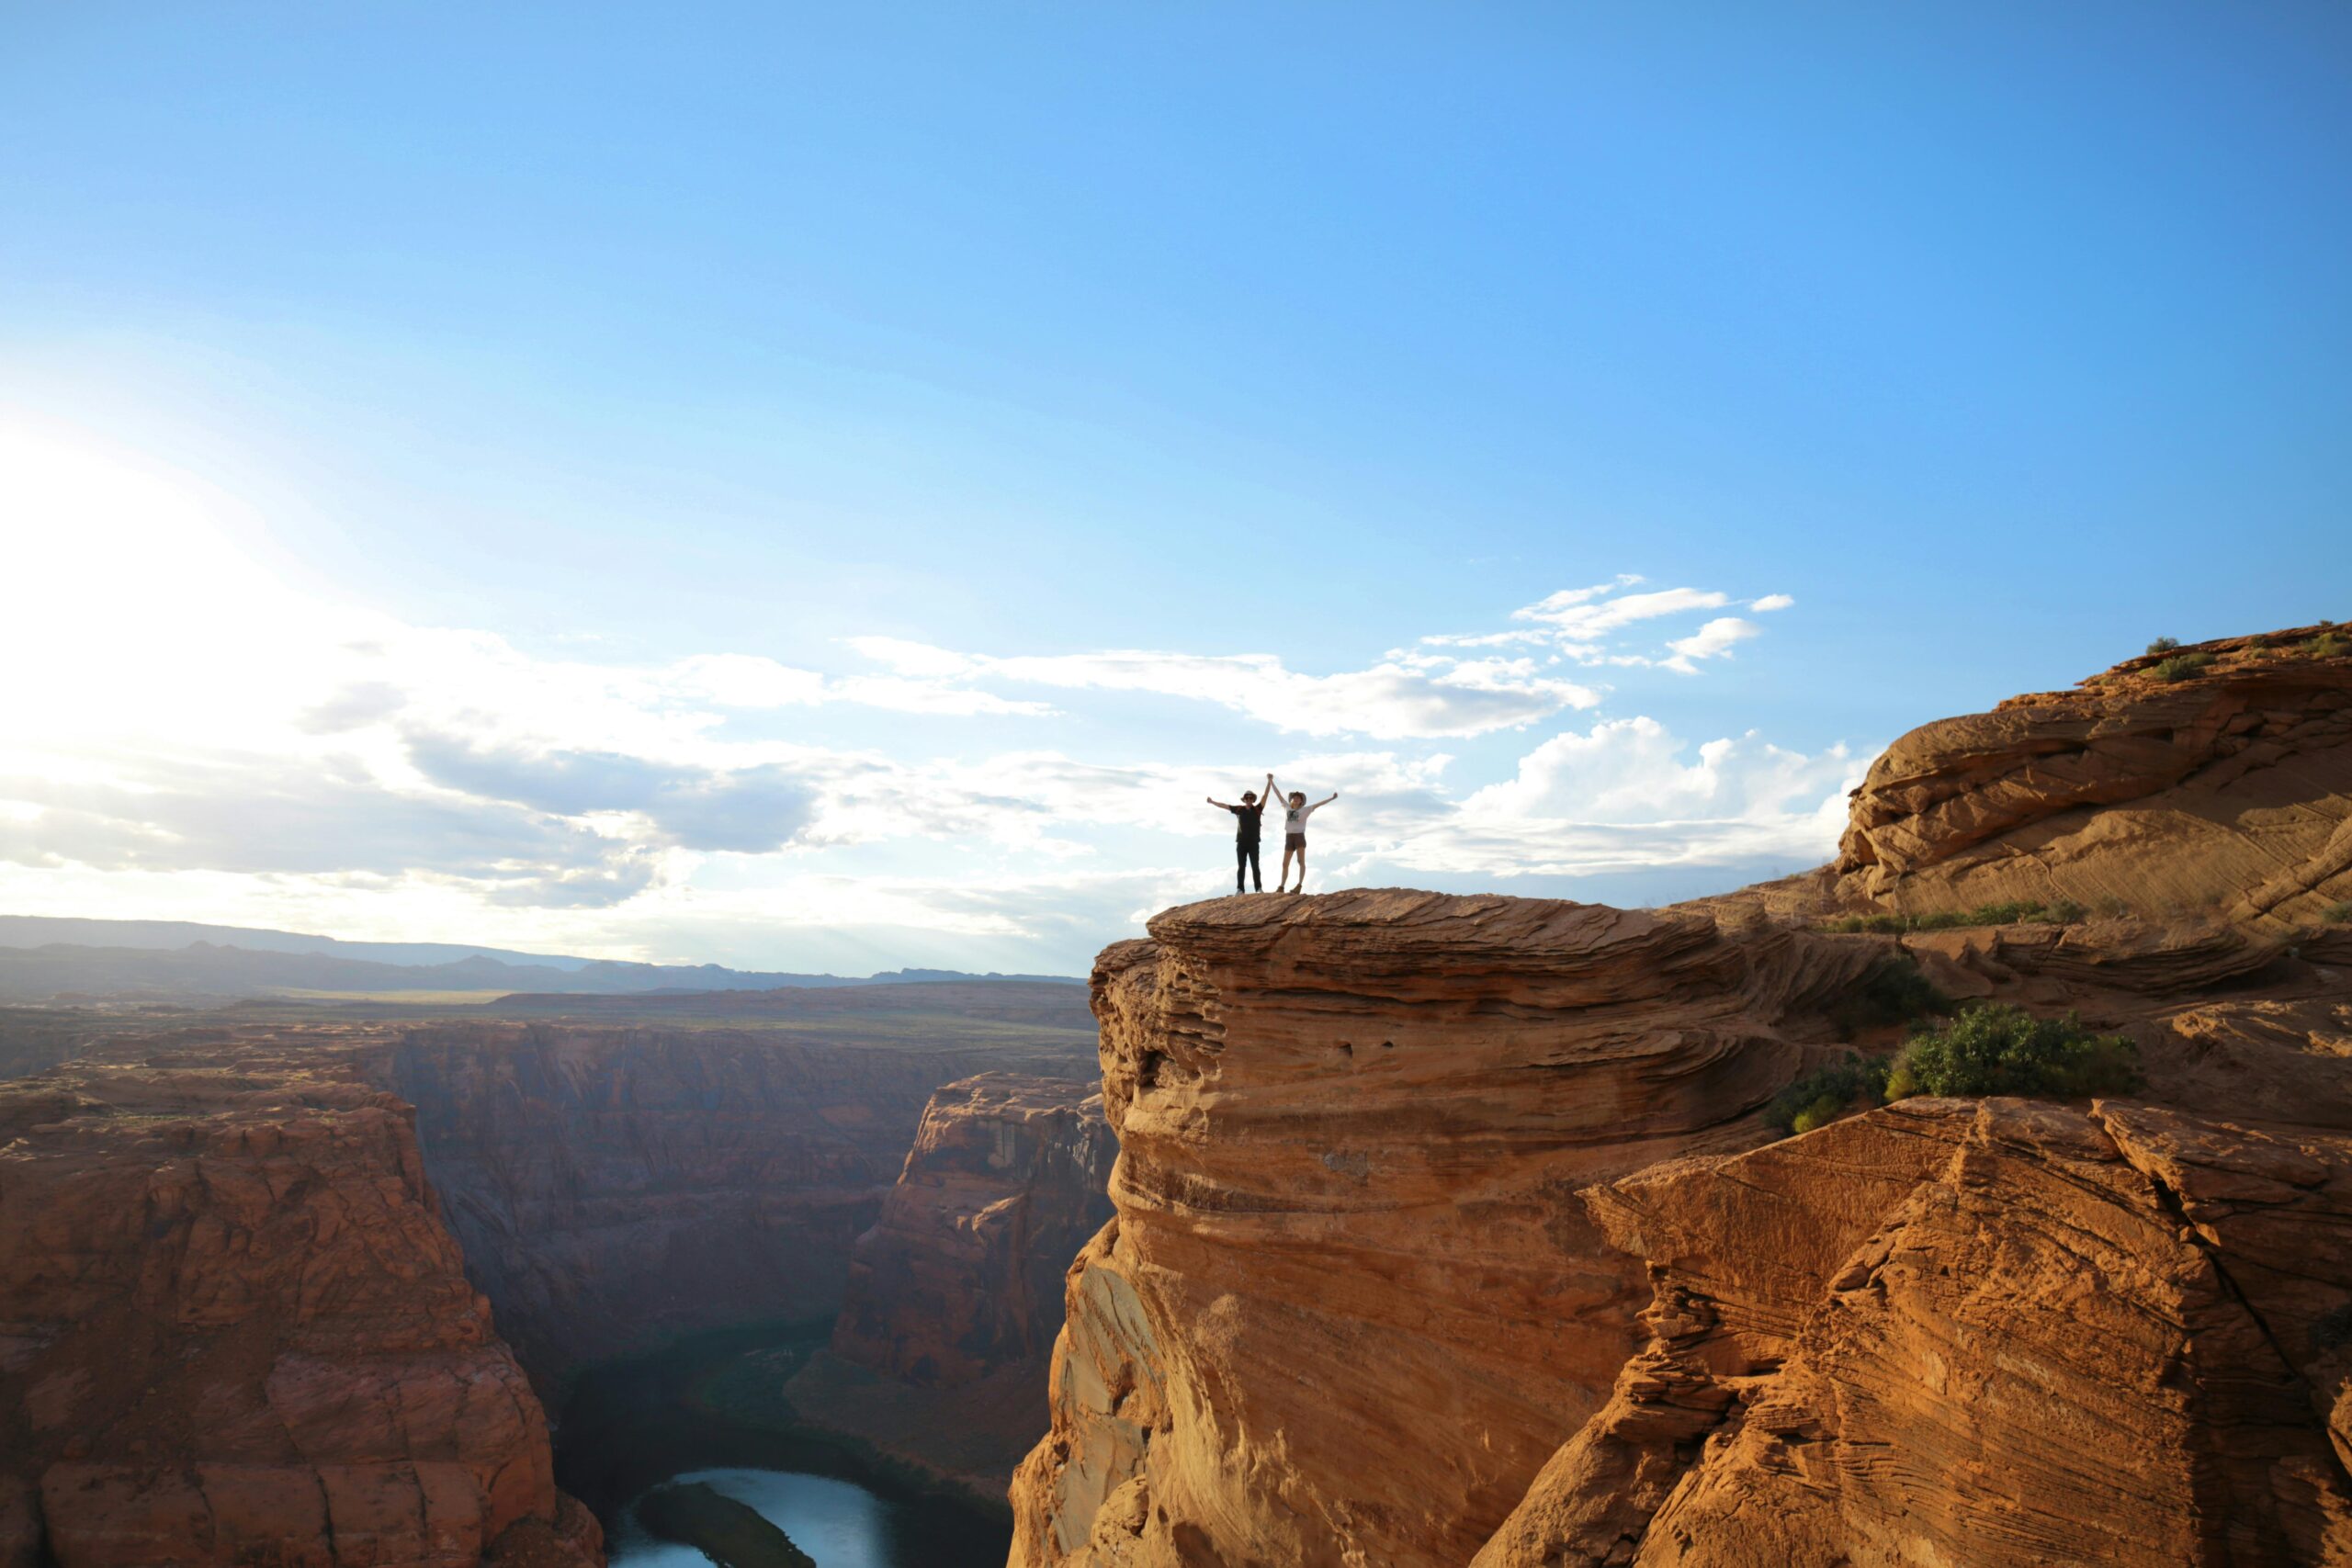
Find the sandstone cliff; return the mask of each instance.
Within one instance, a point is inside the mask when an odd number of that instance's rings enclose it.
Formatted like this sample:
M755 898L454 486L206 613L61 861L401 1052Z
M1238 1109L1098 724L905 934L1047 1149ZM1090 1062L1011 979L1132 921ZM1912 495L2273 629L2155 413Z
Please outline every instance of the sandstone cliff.
M1600 1404L1634 1343L1634 1314L1645 1294L1640 1264L1606 1246L1577 1197L1577 1189L1693 1150L1739 1148L1758 1138L1753 1113L1835 1035L1824 1013L1875 961L1868 946L1776 930L1727 937L1710 919L1508 898L1363 893L1221 900L1162 913L1149 941L1107 949L1095 976L1106 1104L1122 1149L1112 1189L1118 1213L1074 1269L1054 1384L1055 1427L1016 1481L1017 1562L1465 1562L1519 1499L1538 1466Z
M2314 921L2329 905L2352 897L2352 639L2326 639L2325 628L2310 627L2132 659L2068 692L2016 697L1990 713L1930 723L1899 739L1868 771L1829 879L1834 899L1900 910L1943 910L2008 899L2074 900L2095 909L2120 906L2146 915L2207 908L2277 929Z
M1108 1112L1121 1141L1113 1219L1073 1265L1054 1375L1054 1427L1017 1477L1015 1565L1833 1565L2352 1562L2345 1464L2352 1434L2352 930L2339 923L2352 889L2352 663L2303 632L2208 646L2164 673L2137 660L2070 693L1929 726L1894 745L1857 795L1840 861L1818 873L1656 915L1531 901L1386 893L1224 900L1162 914L1147 942L1107 949L1093 977ZM2138 1041L2144 1090L2094 1103L1909 1100L1777 1143L1753 1111L1849 1029L1874 966L1899 955L1951 994L2068 1010ZM2081 902L2052 922L1841 936L1809 928L1828 912L1942 913L2004 899Z
M831 1347L836 1355L918 1383L946 1387L966 1383L1010 1363L1044 1359L1063 1322L1062 1281L1069 1261L1109 1216L1108 1177L1116 1148L1091 1083L989 1073L943 1087L932 1096L901 1174L875 1224L856 1244Z
M1065 1031L1039 1031L1018 1044L796 1039L763 1032L557 1024L466 1024L409 1031L389 1058L387 1083L417 1107L426 1164L475 1279L497 1306L503 1329L535 1378L551 1384L588 1359L650 1348L686 1332L750 1322L829 1316L841 1303L855 1240L875 1223L934 1087L991 1066L1072 1072L1085 1058L1085 1042Z
M989 1073L944 1087L933 1096L902 1171L874 1227L858 1239L830 1352L816 1357L784 1390L802 1419L844 1430L991 1498L1001 1496L1017 1463L1046 1427L1048 1355L1064 1319L1063 1282L1069 1261L1110 1215L1106 1184L1116 1149L1092 1081Z
M62 1567L368 1563L383 1568L469 1568L480 1562L599 1563L595 1523L555 1489L543 1411L474 1290L425 1180L409 1106L365 1082L330 1036L243 1052L234 1066L74 1066L0 1087L0 1562L55 1562Z

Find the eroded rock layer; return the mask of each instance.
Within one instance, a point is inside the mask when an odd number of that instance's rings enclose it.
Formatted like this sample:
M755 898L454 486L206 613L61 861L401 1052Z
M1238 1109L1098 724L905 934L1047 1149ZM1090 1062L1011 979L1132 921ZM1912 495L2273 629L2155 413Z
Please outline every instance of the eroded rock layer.
M1122 1150L1111 1191L1118 1213L1070 1273L1068 1325L1055 1367L1055 1427L1016 1480L1017 1563L1465 1562L1516 1503L1537 1469L1603 1400L1635 1340L1634 1314L1646 1294L1638 1265L1602 1244L1575 1191L1679 1153L1752 1143L1755 1109L1811 1059L1823 1009L1875 960L1870 948L1779 931L1727 938L1712 921L1542 901L1372 891L1307 899L1239 898L1170 910L1150 922L1153 940L1107 949L1094 977L1106 1106Z
M2324 1322L2352 1291L2352 1249L2342 1245L2352 1188L2352 1143L2339 1134L2281 1134L2126 1102L2081 1109L1999 1100L1910 1100L1743 1156L1677 1162L1587 1194L1612 1243L1647 1259L1655 1289L1645 1345L1622 1372L1610 1404L1553 1460L1511 1519L1476 1560L1480 1566L1968 1562L1990 1568L2064 1562L2259 1564L2338 1561L2351 1545L2345 1484L2322 1419L2342 1393L2343 1364Z
M2275 926L2313 922L2331 905L2352 897L2352 642L2309 628L2224 640L2131 660L2067 692L2016 697L1989 713L1943 720L1907 733L1873 763L1857 796L1827 889L1836 901L1924 913L2020 898L2162 913L2217 908L2236 919Z
M0 1562L53 1562L64 1568L367 1563L381 1568L469 1568L480 1562L599 1563L595 1523L555 1489L542 1408L470 1283L424 1177L409 1106L367 1082L339 1037L294 1038L278 1053L254 1047L232 1066L74 1066L0 1087Z
M830 1351L817 1356L787 1383L784 1393L802 1420L836 1428L991 1498L1001 1496L1016 1465L1046 1427L1048 1356L1064 1318L1063 1280L1069 1261L1110 1214L1107 1182L1116 1149L1093 1080L987 1073L944 1087L932 1097L901 1173L874 1227L858 1239Z
M1043 1360L1063 1322L1062 1281L1069 1261L1109 1216L1108 1179L1116 1149L1092 1082L989 1073L943 1087L932 1096L899 1179L874 1226L858 1239L831 1348L836 1355L920 1384L950 1387L970 1382L1007 1364Z

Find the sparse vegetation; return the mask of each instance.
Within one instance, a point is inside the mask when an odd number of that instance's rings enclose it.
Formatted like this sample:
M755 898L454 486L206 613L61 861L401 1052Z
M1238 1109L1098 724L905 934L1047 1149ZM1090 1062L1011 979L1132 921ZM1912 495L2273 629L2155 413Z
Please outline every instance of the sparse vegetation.
M2340 1347L2352 1338L2352 1303L2346 1303L2330 1309L2314 1323L2310 1333L2311 1352L2315 1356L2324 1354Z
M2014 1005L1985 1002L1969 1005L1943 1027L1917 1035L1904 1048L1889 1072L1885 1095L1890 1100L1916 1093L1946 1096L2015 1095L2064 1097L2130 1089L2140 1083L2137 1046L2125 1035L2100 1035L2083 1028L2072 1013L2062 1019L2041 1019Z
M2322 919L2328 924L2352 924L2352 901L2335 903L2323 913Z
M2197 651L2175 654L2159 661L2150 671L2157 678L2169 683L2183 681L2201 672L2213 663L2215 658L2211 652Z
M2352 651L2352 644L2333 630L2327 630L2304 643L2301 649L2306 655L2315 658L2336 658Z
M1848 1040L1865 1031L1896 1025L1949 1010L1952 1003L1908 957L1894 956L1874 964L1849 992L1825 1010Z
M2178 638L2164 636L2155 638L2147 645L2146 653L2151 656L2167 653L2178 649L2181 645Z
M1823 922L1817 929L1826 932L1847 934L1864 932L1881 934L2026 923L2072 924L2087 918L2087 908L2070 898L2049 902L2018 900L1990 903L1966 910L1910 914L1883 913L1840 917Z
M1838 1118L1850 1109L1868 1109L1883 1104L1890 1064L1884 1059L1869 1059L1850 1051L1842 1061L1824 1066L1796 1080L1768 1104L1763 1114L1769 1124L1785 1133L1805 1133Z
M2073 1014L2058 1019L2040 1018L2009 1003L1973 1002L1938 1027L1921 1029L1892 1057L1871 1059L1855 1053L1798 1078L1768 1104L1763 1114L1769 1125L1799 1134L1856 1111L1918 1095L1969 1097L1994 1095L2057 1098L2129 1091L2142 1082L2136 1045L2125 1035L2091 1032Z

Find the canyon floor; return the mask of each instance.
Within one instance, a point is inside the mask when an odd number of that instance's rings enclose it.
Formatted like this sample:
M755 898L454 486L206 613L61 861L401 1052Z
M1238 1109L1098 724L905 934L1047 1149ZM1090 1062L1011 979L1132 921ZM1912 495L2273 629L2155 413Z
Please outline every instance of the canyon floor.
M1089 987L989 985L686 998L654 1008L519 998L504 1013L138 1015L23 1007L0 1017L0 1564L564 1565L600 1562L596 1518L557 1488L548 1414L592 1370L759 1322L831 1325L753 1389L948 1485L1011 1483L1013 1568L1641 1565L2352 1564L2352 661L2317 627L2184 649L1905 735L1869 772L1835 862L1806 874L1668 909L1389 890L1224 898L1169 910L1101 956ZM1767 1108L1808 1072L1898 1049L1920 996L1939 1011L1996 1000L2130 1039L2143 1075L2129 1091L2066 1098L1905 1098L1783 1136Z

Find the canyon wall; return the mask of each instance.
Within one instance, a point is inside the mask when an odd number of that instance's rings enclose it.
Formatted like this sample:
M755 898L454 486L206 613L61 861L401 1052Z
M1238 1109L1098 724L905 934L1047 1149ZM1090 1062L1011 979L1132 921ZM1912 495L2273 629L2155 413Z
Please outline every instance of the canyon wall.
M846 1432L992 1499L1001 1497L1018 1462L1046 1427L1049 1353L1064 1319L1063 1283L1069 1261L1110 1214L1107 1182L1116 1148L1091 1078L1047 1078L992 1072L943 1087L933 1095L903 1168L874 1227L858 1239L830 1350L818 1355L786 1385L785 1394L802 1419Z
M831 1349L840 1357L918 1383L945 1388L968 1383L1011 1363L1043 1360L1063 1322L1062 1282L1069 1262L1109 1216L1108 1179L1116 1148L1092 1083L991 1072L944 1087L932 1096L900 1175L876 1224L856 1244Z
M75 1065L0 1088L0 1563L88 1568L364 1562L384 1568L601 1563L594 1520L556 1491L543 1410L471 1284L425 1178L409 1106L367 1082L338 1035L297 1036L141 1066Z
M956 1023L941 1020L924 1043L802 1038L763 1031L542 1023L442 1025L408 1031L387 1060L387 1084L416 1106L426 1163L474 1278L497 1306L502 1329L535 1378L552 1387L587 1360L649 1348L702 1328L831 1315L842 1299L854 1243L877 1219L933 1089L989 1066L1076 1074L1091 1056L1091 1038L1073 1028L1035 1029L1018 1039L955 1044Z

